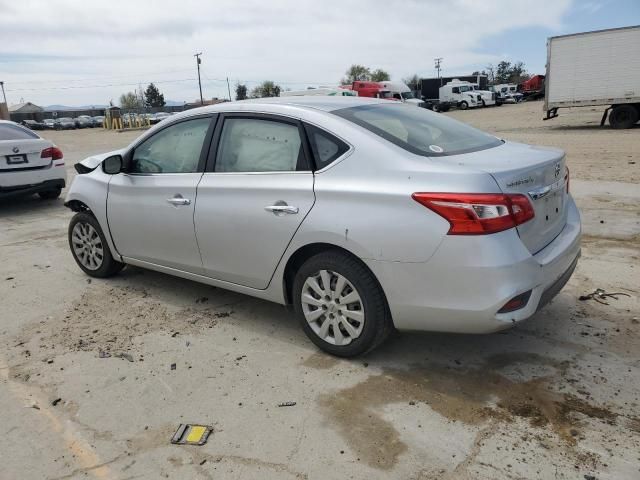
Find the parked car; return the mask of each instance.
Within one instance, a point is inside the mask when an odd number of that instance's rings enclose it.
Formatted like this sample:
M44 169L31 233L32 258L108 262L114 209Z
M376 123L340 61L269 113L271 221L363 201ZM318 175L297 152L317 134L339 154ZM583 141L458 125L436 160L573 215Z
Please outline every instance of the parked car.
M56 130L60 130L77 129L76 125L75 120L69 117L63 117L55 120L54 127Z
M76 128L92 128L93 124L91 117L87 115L80 115L74 119L75 124Z
M169 113L163 112L159 112L155 114L149 119L151 124L156 124L167 118L168 118L172 115Z
M45 127L43 123L35 121L36 120L27 120L29 119L21 121L21 125L22 125L32 130L43 130Z
M228 103L186 111L152 128L124 149L90 157L81 162L64 204L76 212L69 225L69 245L77 265L91 277L109 277L128 263L292 306L305 332L316 345L333 355L346 356L360 355L380 344L392 329L477 333L500 331L527 319L554 297L572 275L580 253L580 215L570 194L564 151L508 142L429 110L379 99L307 96Z
M20 194L31 194L38 193L42 199L53 199L58 197L65 185L66 179L66 173L63 154L61 150L48 140L42 138L34 132L13 122L0 120L0 198Z
M93 128L102 127L104 124L105 117L103 116L95 116L90 120L92 120L92 124Z
M43 125L45 129L54 129L55 127L55 120L53 119L44 119L43 121Z

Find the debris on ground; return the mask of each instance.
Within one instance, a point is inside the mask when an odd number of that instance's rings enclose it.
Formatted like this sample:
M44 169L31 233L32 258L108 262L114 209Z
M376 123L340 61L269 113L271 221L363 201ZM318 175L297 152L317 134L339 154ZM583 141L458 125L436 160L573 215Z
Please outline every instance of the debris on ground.
M278 407L287 407L294 406L298 403L294 401L286 401L288 402L283 402L279 404L278 403Z
M172 363L170 366L171 371L172 370L176 370L177 366L176 363Z
M108 352L102 351L104 350L99 350L99 358L107 358L111 357L111 354Z
M51 405L55 407L56 406L57 406L59 402L61 402L62 399L61 398L58 398L54 399L51 403Z
M171 439L171 444L188 445L204 445L213 429L211 426L192 424L180 424L177 430Z
M239 361L247 357L246 355L242 355L235 358L237 359L234 360Z
M122 358L127 360L130 362L134 362L133 356L130 354L125 352L121 352L116 354L115 357L120 358Z
M6 277L6 279L4 280L8 281L12 280L16 277L9 276L11 277Z
M622 295L630 297L630 295L622 292L608 293L602 288L598 288L587 295L583 295L579 297L579 301L584 301L592 299L600 303L605 305L609 305L609 303L605 301L608 298L612 298L618 300L617 296Z

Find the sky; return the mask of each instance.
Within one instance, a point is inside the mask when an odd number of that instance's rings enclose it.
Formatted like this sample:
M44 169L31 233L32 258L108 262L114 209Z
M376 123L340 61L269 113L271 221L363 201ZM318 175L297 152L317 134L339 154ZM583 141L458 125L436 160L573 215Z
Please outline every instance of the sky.
M394 81L416 74L422 77L435 77L434 58L442 57L443 76L467 74L503 60L524 62L530 74L544 73L547 37L557 35L640 24L640 0L537 0L529 2L494 0L245 0L179 0L109 0L0 0L0 81L4 81L8 105L26 101L41 105L79 105L117 104L120 95L155 82L167 100L182 102L199 99L195 54L202 52L201 77L204 98L228 97L227 76L233 93L235 83L245 83L250 89L266 79L293 90L322 85L337 85L350 65L356 63L388 71Z

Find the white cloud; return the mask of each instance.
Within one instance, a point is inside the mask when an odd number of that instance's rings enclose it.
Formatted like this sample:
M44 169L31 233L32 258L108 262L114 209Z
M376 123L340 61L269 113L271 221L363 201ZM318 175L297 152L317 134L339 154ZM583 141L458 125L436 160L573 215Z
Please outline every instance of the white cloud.
M416 73L433 76L433 57L444 57L445 72L456 73L499 60L501 56L480 53L479 48L487 37L519 28L537 26L557 28L570 5L570 0L542 0L524 14L514 11L513 1L370 0L366 1L246 0L242 2L233 1L157 0L152 2L113 0L109 2L62 0L56 1L10 0L0 4L0 71L6 83L10 104L22 98L39 103L103 103L136 86L122 84L158 82L167 99L193 100L198 94L193 53L203 51L202 68L205 94L209 97L226 95L226 82L217 81L229 75L231 82L272 79L294 88L307 84L336 83L350 64L359 63L388 70L395 79Z

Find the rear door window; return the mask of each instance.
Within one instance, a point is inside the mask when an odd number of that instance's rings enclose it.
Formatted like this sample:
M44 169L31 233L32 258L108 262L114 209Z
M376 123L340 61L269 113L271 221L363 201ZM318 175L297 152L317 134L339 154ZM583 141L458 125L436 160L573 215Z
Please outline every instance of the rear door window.
M305 129L309 140L316 165L316 169L319 170L327 166L337 159L349 150L349 146L344 142L329 133L314 126L309 125L305 125Z
M2 123L0 126L0 141L13 140L36 139L40 138L39 136L32 132L24 128L15 125Z

